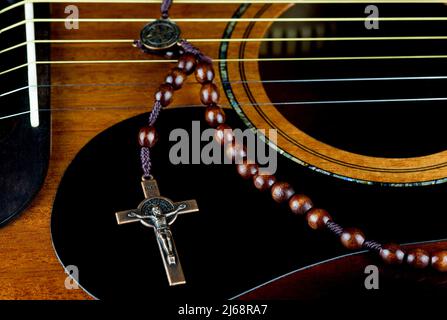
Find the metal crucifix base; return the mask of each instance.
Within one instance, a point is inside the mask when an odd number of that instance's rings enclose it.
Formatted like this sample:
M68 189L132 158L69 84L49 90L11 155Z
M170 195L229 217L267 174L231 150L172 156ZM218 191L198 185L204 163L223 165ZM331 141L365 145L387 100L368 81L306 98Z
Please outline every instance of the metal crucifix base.
M170 199L160 196L159 190L156 180L152 179L143 179L142 186L145 198L139 205L137 209L122 211L116 213L116 217L118 225L140 221L145 227L150 227L154 229L158 244L169 283L172 286L182 284L186 282L170 228L170 226L176 219L179 214L194 212L199 210L195 200L190 200L173 203Z

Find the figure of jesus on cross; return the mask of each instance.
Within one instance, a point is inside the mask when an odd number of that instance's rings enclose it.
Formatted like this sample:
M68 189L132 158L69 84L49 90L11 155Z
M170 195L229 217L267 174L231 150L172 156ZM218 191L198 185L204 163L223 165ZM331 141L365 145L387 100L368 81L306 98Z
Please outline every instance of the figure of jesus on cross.
M177 203L173 203L170 199L160 196L157 182L153 179L143 179L142 183L143 191L145 195L145 199L140 204L137 209L122 211L116 213L116 218L119 225L139 221L144 225L154 229L158 244L169 283L171 286L185 283L185 279L175 246L174 240L169 226L175 221L178 215L191 212L198 212L198 207L195 200L184 201Z

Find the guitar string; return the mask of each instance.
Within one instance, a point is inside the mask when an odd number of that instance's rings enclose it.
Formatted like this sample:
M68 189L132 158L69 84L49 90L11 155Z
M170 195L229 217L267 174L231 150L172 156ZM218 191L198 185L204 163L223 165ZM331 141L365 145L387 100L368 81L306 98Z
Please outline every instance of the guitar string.
M447 101L447 97L437 97L433 98L409 98L387 99L371 99L349 100L335 100L305 101L283 102L269 102L252 104L254 103L241 103L240 106L254 106L254 105L262 107L269 106L283 106L306 105L323 105L340 104L385 103L421 102L432 102ZM143 108L148 109L147 105L143 106L128 106L90 107L82 107L46 109L39 109L39 112L58 111L101 111L101 109L107 110L114 109L128 109ZM28 111L21 112L0 117L0 120L2 120L30 113L29 109ZM200 104L192 104L190 105L179 105L175 107L204 107ZM232 107L228 104L221 104L222 107Z
M174 21L183 22L199 22L222 21L228 22L231 21L266 21L270 22L275 21L364 21L365 17L359 18L353 17L355 18L221 18L223 19L215 18L195 18L177 19ZM382 17L374 19L385 21L387 20L396 21L447 21L447 17ZM147 22L149 19L98 19L76 19L72 21L106 22ZM33 19L34 22L65 22L67 19ZM350 57L334 57L332 58L311 58L314 59L332 60L355 59L361 59L358 57L354 58ZM11 29L27 22L29 20L23 20L23 21L9 26L1 30L0 33ZM28 66L28 64L23 64L1 72L0 75ZM204 39L201 41L213 41L219 39ZM11 50L11 48L6 48L3 52ZM366 59L372 59L373 57L363 57ZM111 41L123 41L118 39L114 40L109 40ZM441 58L443 56L436 56L437 58ZM413 58L422 58L422 56L416 57ZM375 59L379 59L379 57L374 57ZM385 59L392 57L383 57ZM78 62L82 64L87 62ZM62 62L54 62L58 64ZM427 58L430 56L423 56ZM98 60L96 63L100 63ZM419 39L424 39L420 37Z
M252 83L269 84L294 83L313 83L336 82L351 82L374 81L394 81L423 80L447 80L447 76L410 76L404 77L400 76L398 77L377 77L355 78L331 78L309 79L289 79L255 80L240 80L224 81L222 82L218 81L215 83L226 84L248 84ZM44 88L71 87L141 87L145 87L151 84L158 84L158 81L147 81L149 82L133 83L76 83L44 84L33 86L25 86L5 92L0 94L0 98L5 96L25 90L31 87ZM187 82L186 85L193 85Z
M313 58L292 58L298 60L306 59L307 60L347 60L370 59L391 59L406 58L410 60L410 56L398 56L394 57L388 56L382 57L335 57ZM397 18L377 18L380 19L400 19L398 20L407 19L413 20L416 19L422 19L439 20L437 19L447 20L447 17L399 17ZM64 62L68 63L129 63L129 60L117 62L113 61L93 61L89 62L85 61L75 62ZM2 75L21 68L28 66L28 64L23 64L4 71L0 72L0 75ZM427 56L417 56L411 57L415 59L420 58L443 58L443 55L433 56ZM58 21L62 22L67 20L64 19L33 19L36 21ZM309 19L321 21L328 18L303 18L309 21ZM228 19L224 18L223 21L240 21L242 18L232 19ZM265 21L276 21L278 18L264 18ZM105 20L103 19L76 19L79 20L87 20L94 21ZM351 18L351 19L363 21L366 18ZM263 19L261 18L248 18L244 20L253 21L253 19ZM182 19L190 22L198 19L194 18L192 19ZM122 21L132 21L136 19L133 19L122 19ZM198 20L205 21L211 21L207 18L203 19L201 18ZM284 19L286 20L295 21L297 18ZM3 29L3 33L5 29L10 30L13 25ZM156 60L145 60L145 62L151 61L154 62L159 62ZM116 21L116 19L105 19L108 21ZM338 20L347 18L331 18ZM137 19L137 21L148 21L146 20ZM135 62L142 62L137 60L132 60ZM54 63L64 63L62 62L51 62ZM40 61L36 63L45 63ZM208 39L204 39L203 41L210 40ZM273 61L272 58L268 60ZM121 41L120 39L115 41ZM261 60L255 60L258 61L263 61Z
M188 39L189 42L198 43L246 42L300 42L323 41L389 41L412 40L447 40L447 36L383 36L381 37L324 37L282 38L233 38L229 39L209 38L204 38ZM9 47L0 51L0 54L25 46L30 43L39 44L74 44L97 43L117 43L132 44L135 39L57 39L53 40L42 40L26 41Z
M225 19L192 18L190 19L176 19L180 22L211 22L219 21L223 22L238 21L264 21L268 22L281 20L298 22L296 21L364 21L366 18L288 18L284 19L272 18L259 18L255 19L251 18ZM373 59L405 59L440 58L445 58L446 56L439 55L437 56L387 56L365 57L340 57L298 58L293 60L322 60L342 60ZM376 20L389 21L446 21L446 17L400 17L396 18L376 18ZM306 104L315 103L349 103L360 102L411 101L414 99L396 99L392 100L373 100L339 101L301 102ZM91 22L116 22L117 19L77 19L78 21ZM106 61L54 61L50 63L105 63ZM34 19L33 22L65 22L65 19L59 19L59 21L52 19ZM121 19L126 22L147 22L147 19ZM218 39L202 39L201 42L207 42L220 41ZM262 59L234 59L237 61L245 60L246 61L259 61ZM117 1L72 1L75 2L119 2ZM259 41L259 39L248 40L244 39L235 39L231 41ZM432 98L424 101L434 101L443 100L446 98ZM396 3L393 1L368 1L369 3L373 2L388 3ZM339 1L339 3L360 3L360 1ZM49 3L58 1L23 1L23 3L32 2L45 2ZM396 1L400 3L420 3L417 1ZM421 1L424 3L441 3L444 1ZM315 1L315 3L336 3L333 1ZM2 10L1 9L0 14L11 9L14 5ZM433 36L432 39L441 39L446 37L440 36ZM5 31L10 30L11 26L1 30L0 33ZM26 64L11 69L16 70L29 64ZM49 63L51 62L38 61L37 64ZM286 3L298 3L298 1L286 1ZM394 37L395 40L398 39L404 40L404 37ZM336 39L315 40L316 41L328 41ZM384 37L379 37L375 40L385 40ZM273 61L278 60L269 58L264 60ZM22 112L15 115L25 114L29 112ZM295 41L307 41L300 38ZM120 63L116 61L108 61L110 63ZM314 79L317 81L326 81L323 79ZM427 37L419 37L419 39L427 39ZM25 24L27 20L18 23ZM289 38L285 41L292 41L294 40ZM273 39L269 41L282 41ZM158 62L155 60L149 60L152 62ZM0 75L8 72L3 71ZM311 3L311 1L306 1L306 3ZM123 41L117 39L113 41ZM121 61L127 63L131 61ZM288 60L286 59L278 58L282 60ZM153 2L158 4L158 1ZM262 2L260 1L252 1L255 2ZM346 37L344 40L349 40ZM371 39L363 39L366 40L373 40ZM231 1L224 1L228 3ZM341 42L342 39L338 38ZM59 1L66 2L68 1Z
M242 0L177 0L176 4L194 4L192 3L201 4L238 4L242 3L263 4L289 4L287 3L296 4L326 4L363 3L443 3L442 0L373 0L366 1L360 0L285 0L248 0L250 1ZM11 5L3 9L0 13L7 11L27 3L132 3L155 4L159 4L161 0L25 0Z
M415 55L411 56L362 56L340 57L304 57L260 58L237 58L217 59L213 59L214 62L256 62L263 61L261 62L300 61L346 61L369 60L397 60L401 59L405 60L418 59L446 59L447 55ZM25 63L0 72L0 75L4 75L11 72L27 67L34 64L41 65L82 64L118 64L141 63L172 63L177 61L175 60L64 60L56 61L38 61L29 63Z
M442 0L371 0L367 1L363 0L247 0L176 0L176 4L243 4L247 3L256 4L362 4L364 3L371 4L375 3L380 4L390 4L394 3L405 4L432 3L446 3ZM151 4L160 4L161 0L25 0L11 5L0 10L0 14L25 4L26 3L122 3L126 4L130 3Z
M245 22L318 22L363 22L367 20L369 21L390 22L407 22L440 21L447 21L447 17L376 17L372 18L364 17L333 17L311 18L280 18L275 17L271 18L181 18L171 19L171 21L183 23L212 23ZM64 23L68 21L73 22L94 23L92 22L103 23L146 23L157 20L153 18L81 18L75 19L75 18L67 20L67 18L36 18L32 19L25 19L0 29L0 34L20 26L24 25L28 22L39 23Z
M177 0L176 3L181 4L224 4L244 4L248 3L255 4L331 4L329 5L336 4L442 4L446 2L443 0L371 0L367 1L363 0L253 0L249 1L243 0ZM30 3L50 3L95 3L136 4L159 4L161 0L24 0L6 7L0 10L0 15L20 6Z

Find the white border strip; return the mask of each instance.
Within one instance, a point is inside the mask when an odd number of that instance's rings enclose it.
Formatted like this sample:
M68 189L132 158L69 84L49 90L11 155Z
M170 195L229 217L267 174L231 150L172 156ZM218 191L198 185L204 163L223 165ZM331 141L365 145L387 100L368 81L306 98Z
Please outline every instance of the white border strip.
M29 93L30 115L30 121L32 127L38 127L39 125L38 95L38 89L36 57L35 39L34 18L34 10L32 2L26 2L24 6L26 23L25 25L26 31L27 53L28 75L28 89Z

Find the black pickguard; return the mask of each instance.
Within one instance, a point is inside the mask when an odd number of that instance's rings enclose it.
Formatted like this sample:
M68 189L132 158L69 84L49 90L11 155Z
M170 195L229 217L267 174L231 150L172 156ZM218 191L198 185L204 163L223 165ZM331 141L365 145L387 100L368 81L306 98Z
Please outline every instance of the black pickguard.
M186 108L163 111L156 125L161 139L152 151L154 174L163 195L173 200L196 199L200 211L192 215L181 215L172 226L172 232L185 274L187 285L169 287L153 231L139 224L116 225L115 212L135 207L143 197L140 184L141 174L137 136L140 127L147 123L147 114L131 118L109 128L90 141L75 158L65 173L56 196L52 215L51 228L54 247L63 265L76 265L79 269L79 280L82 287L93 296L102 299L144 299L149 307L157 306L157 301L179 301L228 299L276 277L305 266L347 253L331 233L311 231L303 218L293 216L285 205L275 204L268 192L262 193L253 187L251 180L246 181L240 178L233 165L172 165L169 160L169 150L173 143L169 141L169 133L177 127L191 131L191 121L203 119L203 108ZM447 222L445 195L447 184L426 187L398 188L360 185L316 173L279 155L277 177L290 181L298 192L310 195L319 207L327 208L337 222L347 227L353 226L360 227L369 238L385 242L392 241L403 243L445 238L445 226ZM385 285L375 293L384 298L399 294L422 294L421 286L427 287L427 283L409 280L402 286L402 280ZM339 288L331 293L347 300L371 295L364 289L362 272L360 282ZM233 110L227 110L228 122L233 127L244 127ZM207 128L206 122L201 121L201 129Z

